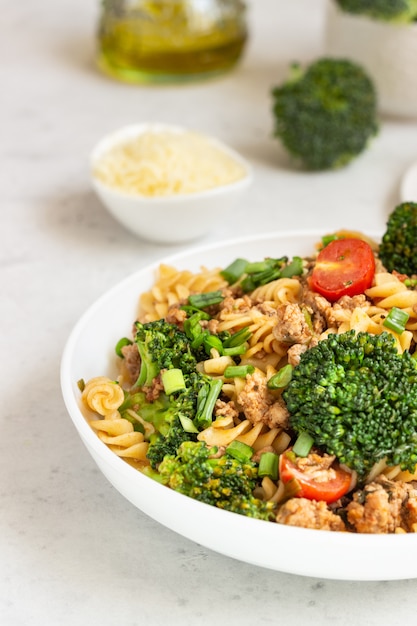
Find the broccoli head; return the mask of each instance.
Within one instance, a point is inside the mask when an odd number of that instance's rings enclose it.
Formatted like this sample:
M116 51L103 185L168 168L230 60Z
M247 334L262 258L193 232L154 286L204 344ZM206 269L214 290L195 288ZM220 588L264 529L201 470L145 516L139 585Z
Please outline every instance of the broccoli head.
M293 66L293 72L290 80L272 90L275 134L282 142L288 151L310 170L332 169L344 166L363 151L367 147L369 140L378 132L376 92L372 80L362 68L349 60L326 58L322 58L312 64L304 71L297 65Z
M191 349L190 343L185 333L176 326L161 319L156 321L145 323L136 322L135 327L136 332L135 339L141 359L140 375L136 384L140 386L150 386L153 380L159 373L163 369L179 368L184 373L189 373L194 371L198 359Z
M331 335L303 354L283 395L290 413L290 424L296 433L309 432L317 446L327 453L335 455L340 461L358 472L359 477L365 477L375 463L384 458L388 465L398 465L413 472L417 462L417 364L408 351L400 355L396 349L394 339L387 331L377 336L362 332L349 331L339 335Z
M336 0L341 9L346 12L354 14L360 14L365 15L374 19L398 23L405 23L412 22L417 16L417 0Z
M236 513L259 519L270 520L274 518L274 503L259 500L253 496L253 490L257 483L258 472L256 464L249 460L243 462L226 454L218 457L216 447L210 448L203 442L185 442L180 446L176 455L166 456L159 467L159 473L164 483L176 491L205 503Z
M397 206L389 216L385 232L382 239L379 249L379 257L388 271L396 271L410 276L417 273L417 203L410 202L406 202Z

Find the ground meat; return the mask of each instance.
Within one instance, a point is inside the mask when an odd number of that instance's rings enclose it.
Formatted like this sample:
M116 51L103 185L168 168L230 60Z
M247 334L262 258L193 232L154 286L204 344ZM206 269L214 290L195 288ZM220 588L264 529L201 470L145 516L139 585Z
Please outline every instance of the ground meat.
M311 317L314 333L319 335L327 329L329 325L328 317L331 311L331 304L327 299L315 292L310 290L306 284L303 289L303 293L302 300L308 311Z
M140 369L140 364L141 362L137 346L134 342L133 344L124 346L120 349L123 355L123 371L124 375L128 378L128 382L132 385L137 381L139 375Z
M278 341L289 344L308 343L312 337L312 331L306 320L305 314L298 304L289 303L289 304L279 306L277 309L277 322L273 329L273 335Z
M169 307L166 317L166 321L171 324L174 324L178 326L182 329L183 327L183 323L187 317L186 311L181 309L179 304Z
M149 402L153 402L157 400L160 394L164 389L160 375L159 375L153 379L151 386L147 387L142 387L145 394L146 400Z
M243 389L238 395L237 402L241 407L247 419L253 423L261 422L272 428L279 427L286 428L288 425L288 420L289 414L284 402L280 397L276 398L267 388L267 382L265 377L260 371L255 371L254 374L247 376L245 385Z
M212 335L213 334L218 334L217 331L219 323L220 322L216 319L212 318L206 322L206 327ZM204 320L201 324L201 325L204 329Z
M225 402L219 399L215 403L214 413L216 417L230 417L234 418L238 417L239 413L233 401Z
M352 297L346 295L341 297L335 304L334 302L333 308L336 309L340 308L344 310L352 311L359 307L365 307L369 306L369 302L367 300L365 294L360 294Z
M279 509L276 519L278 523L306 528L321 530L340 531L345 531L345 525L343 520L329 509L325 502L310 500L303 498L292 498L283 504Z
M268 302L265 302L257 304L255 308L265 315L270 316L268 317L273 317L277 315L277 309L269 303Z
M392 533L399 529L409 532L413 530L413 524L417 524L417 490L408 483L390 481L385 476L380 476L375 481L370 483L363 488L354 493L352 502L347 506L347 520L358 533Z
M303 472L311 478L318 482L326 482L335 479L336 473L332 466L335 460L335 456L326 454L318 454L315 452L311 452L306 456L297 456L294 462L298 469Z
M313 325L314 333L319 335L330 327L338 327L340 324L340 312L343 311L353 312L354 308L370 306L366 296L362 294L355 296L343 296L336 302L332 304L324 297L305 286L303 293L303 301L310 311Z
M287 354L288 363L294 367L299 364L301 355L309 349L317 345L319 340L314 336L308 344L295 344L288 349Z
M368 308L369 304L364 293L353 297L348 296L344 296L334 303L329 313L328 318L329 326L339 327L342 322L350 318L355 309L362 308Z
M249 296L245 295L241 297L235 297L232 295L227 295L219 305L220 312L220 318L222 313L226 314L231 313L242 312L246 312L252 308L252 302Z

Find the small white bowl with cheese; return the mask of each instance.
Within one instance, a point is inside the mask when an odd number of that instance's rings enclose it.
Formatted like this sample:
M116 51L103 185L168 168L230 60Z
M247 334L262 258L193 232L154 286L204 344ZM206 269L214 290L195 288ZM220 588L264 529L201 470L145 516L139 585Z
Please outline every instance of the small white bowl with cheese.
M100 199L110 212L123 226L144 239L159 243L183 243L202 237L219 224L226 213L234 207L252 179L252 169L249 163L238 153L215 138L176 126L155 123L130 125L108 135L97 144L91 155L91 171L93 186Z

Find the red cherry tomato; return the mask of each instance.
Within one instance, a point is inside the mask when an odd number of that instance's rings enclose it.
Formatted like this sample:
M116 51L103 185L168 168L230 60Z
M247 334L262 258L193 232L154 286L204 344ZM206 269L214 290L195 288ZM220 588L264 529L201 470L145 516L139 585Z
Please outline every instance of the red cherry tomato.
M346 238L332 241L319 252L310 280L310 287L330 301L333 302L345 295L352 296L360 294L370 287L375 273L375 259L372 249L368 243L363 240L355 238Z
M317 465L317 471L310 465L307 469L303 469L297 462L297 458L294 453L290 451L286 451L280 455L279 466L279 476L283 483L287 483L296 479L300 489L295 493L296 497L303 497L311 500L322 501L329 503L335 502L349 491L352 483L352 474L336 465L328 469L324 469Z

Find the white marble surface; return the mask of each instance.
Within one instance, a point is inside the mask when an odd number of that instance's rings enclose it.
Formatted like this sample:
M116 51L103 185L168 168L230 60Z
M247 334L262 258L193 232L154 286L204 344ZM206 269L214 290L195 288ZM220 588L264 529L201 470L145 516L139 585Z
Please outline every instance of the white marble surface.
M5 626L140 625L204 625L227 622L230 626L280 623L353 625L415 624L417 581L354 583L302 578L258 568L215 554L165 529L130 505L106 482L83 447L65 411L59 385L59 367L62 350L70 330L87 306L125 275L179 248L147 244L126 233L105 211L91 191L88 175L88 151L104 133L127 123L151 120L183 124L217 135L242 152L254 164L255 182L236 214L217 226L206 242L267 230L343 226L369 230L382 229L387 215L397 201L401 173L417 156L417 123L384 118L379 135L369 150L346 169L329 173L303 174L294 172L272 134L270 88L282 79L289 60L308 60L322 53L324 0L252 0L250 8L251 41L242 64L234 72L210 82L180 87L151 88L126 86L103 77L94 68L94 32L99 2L92 0L32 0L28 2L2 2L0 152L1 247L0 252L1 299L0 314L1 339L0 386L2 391L0 453L0 624ZM294 546L294 559L305 558Z

